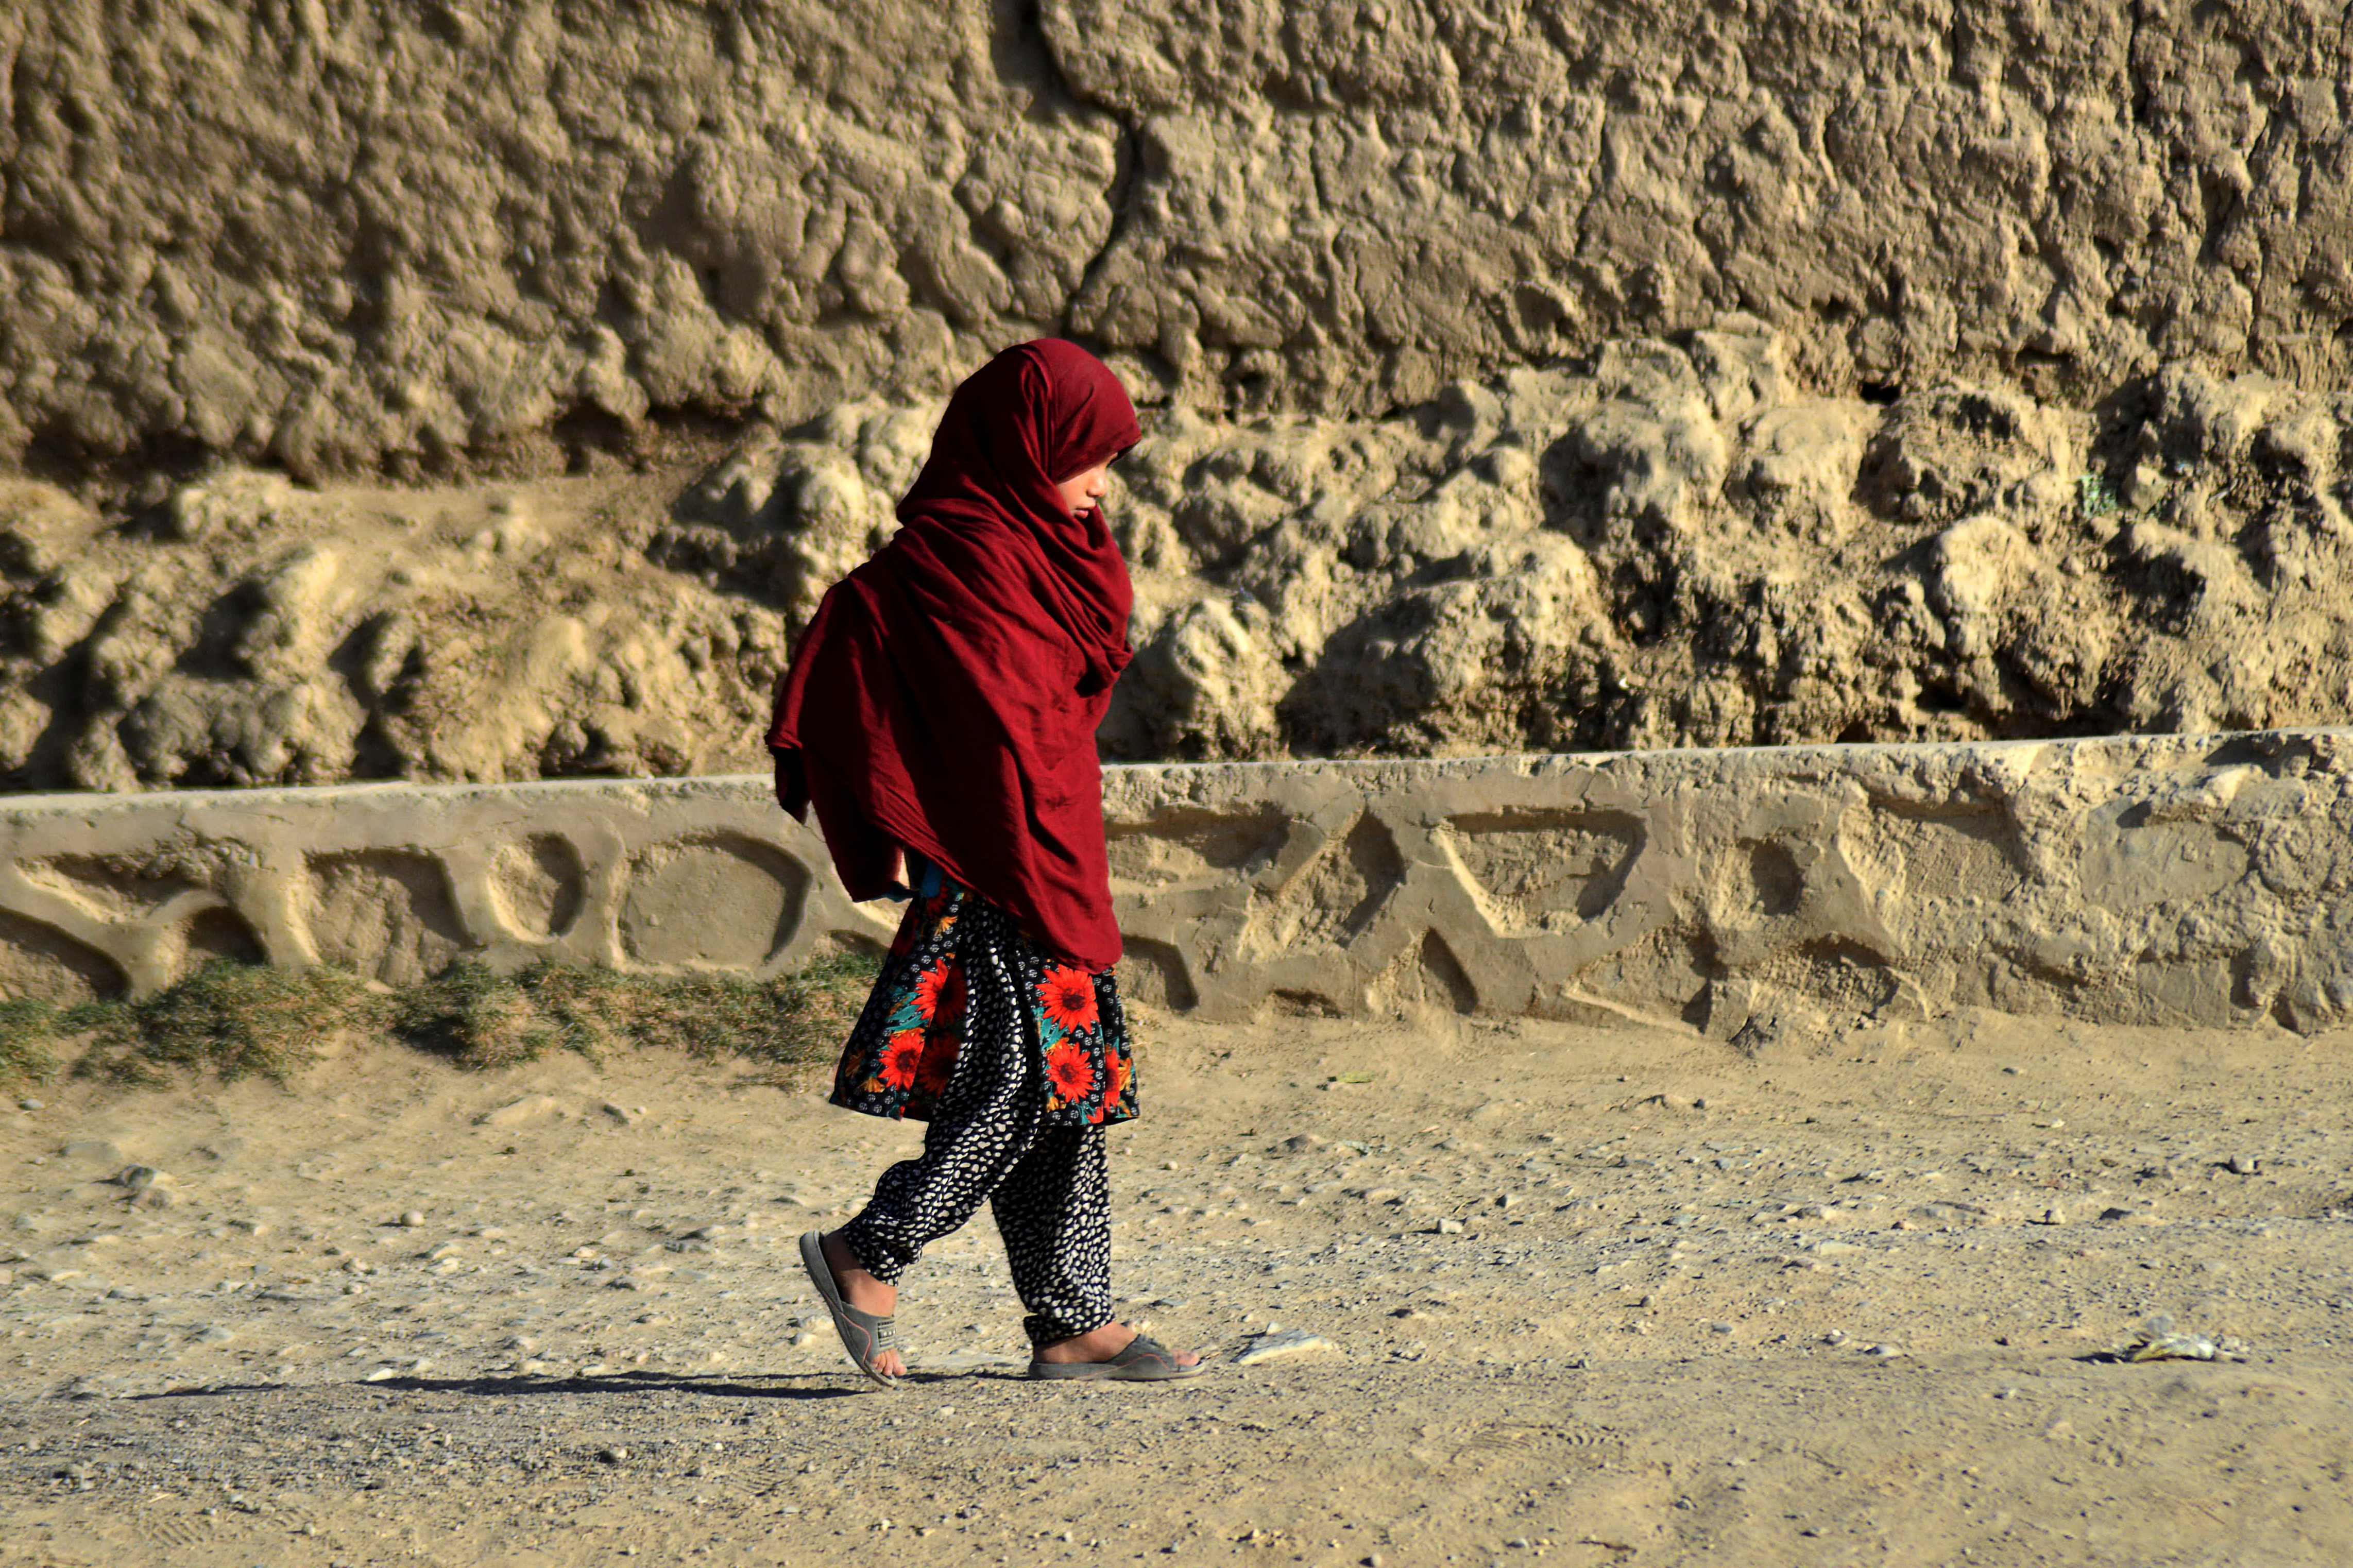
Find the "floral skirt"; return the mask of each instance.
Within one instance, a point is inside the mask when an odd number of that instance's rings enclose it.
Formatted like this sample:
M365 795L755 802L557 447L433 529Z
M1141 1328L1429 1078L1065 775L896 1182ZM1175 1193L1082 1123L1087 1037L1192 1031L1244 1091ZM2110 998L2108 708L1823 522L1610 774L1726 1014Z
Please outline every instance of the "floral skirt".
M1049 1123L1081 1125L1123 1121L1137 1114L1127 1029L1111 969L1091 972L1046 952L999 908L927 865L881 971L839 1062L829 1102L871 1115L929 1121L965 1050L1032 1053Z

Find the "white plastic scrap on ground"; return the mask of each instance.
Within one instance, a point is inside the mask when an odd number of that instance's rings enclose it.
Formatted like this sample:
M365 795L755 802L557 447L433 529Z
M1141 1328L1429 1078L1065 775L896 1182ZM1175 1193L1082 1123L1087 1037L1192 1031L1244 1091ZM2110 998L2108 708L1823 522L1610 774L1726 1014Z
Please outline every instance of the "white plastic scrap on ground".
M2116 1352L2123 1360L2135 1363L2179 1360L2211 1361L2244 1359L2231 1352L2214 1340L2201 1335L2174 1330L2170 1318L2161 1314L2147 1319L2138 1326L2135 1340Z
M1299 1330L1265 1331L1250 1336L1233 1357L1235 1364L1245 1365L1282 1357L1337 1348L1324 1337Z

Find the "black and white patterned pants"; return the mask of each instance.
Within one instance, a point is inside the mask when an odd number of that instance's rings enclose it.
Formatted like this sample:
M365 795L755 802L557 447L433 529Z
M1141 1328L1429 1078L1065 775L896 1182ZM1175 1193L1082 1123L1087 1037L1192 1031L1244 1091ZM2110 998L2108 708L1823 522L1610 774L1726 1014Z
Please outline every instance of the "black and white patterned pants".
M957 1230L987 1201L1006 1247L1014 1286L1029 1311L1023 1324L1034 1346L1089 1332L1111 1321L1110 1213L1103 1127L1050 1123L1045 1119L1046 1086L1008 943L1002 913L976 900L965 918L976 924L961 937L970 988L964 1040L951 1079L939 1099L920 1157L893 1164L881 1174L868 1206L841 1230L841 1240L876 1279L894 1284L929 1242Z

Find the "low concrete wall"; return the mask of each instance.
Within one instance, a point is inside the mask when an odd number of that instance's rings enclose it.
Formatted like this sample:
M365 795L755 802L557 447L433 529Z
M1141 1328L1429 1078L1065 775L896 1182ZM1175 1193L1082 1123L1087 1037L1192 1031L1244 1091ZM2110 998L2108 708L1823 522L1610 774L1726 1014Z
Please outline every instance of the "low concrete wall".
M1271 1008L1364 1014L1420 1004L1483 1014L1685 1022L1748 1046L1785 1029L1973 1005L2118 1021L2326 1026L2353 1005L2353 730L1942 746L1871 746L1398 762L1143 766L1109 769L1105 794L1129 986L1147 1001L1219 1019ZM787 969L834 945L887 941L895 909L849 903L813 833L781 816L760 777L26 798L0 803L0 989L51 996L153 990L216 953L284 963L334 963L399 984L467 952L506 965L540 956L633 968Z

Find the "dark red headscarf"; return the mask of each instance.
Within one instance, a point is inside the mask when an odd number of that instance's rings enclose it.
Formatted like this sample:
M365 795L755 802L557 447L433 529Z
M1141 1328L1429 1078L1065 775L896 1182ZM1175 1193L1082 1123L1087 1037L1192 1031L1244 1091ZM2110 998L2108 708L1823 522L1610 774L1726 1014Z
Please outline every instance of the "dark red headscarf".
M924 468L897 511L903 526L886 547L826 593L779 684L769 745L776 757L777 798L797 818L813 804L842 882L855 900L888 892L894 850L914 849L1009 913L1050 948L1092 969L1115 963L1122 943L1112 910L1094 734L1130 650L1125 633L1134 594L1100 507L1082 524L1063 510L1054 486L1128 448L1142 434L1128 397L1112 371L1078 345L1048 338L1008 348L963 383L951 399Z

